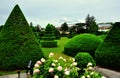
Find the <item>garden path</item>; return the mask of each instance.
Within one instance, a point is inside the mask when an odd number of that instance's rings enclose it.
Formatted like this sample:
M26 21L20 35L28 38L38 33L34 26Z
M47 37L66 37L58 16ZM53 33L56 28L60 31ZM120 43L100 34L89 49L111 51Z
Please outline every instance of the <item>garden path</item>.
M112 70L106 69L99 67L95 67L95 70L99 72L107 78L120 78L120 72L117 72ZM18 78L18 74L14 74L10 75L0 76L0 78ZM20 78L27 78L27 77L26 73L21 73L20 76Z
M95 67L95 70L99 72L104 76L107 78L120 78L120 72L115 71L103 68L97 67Z

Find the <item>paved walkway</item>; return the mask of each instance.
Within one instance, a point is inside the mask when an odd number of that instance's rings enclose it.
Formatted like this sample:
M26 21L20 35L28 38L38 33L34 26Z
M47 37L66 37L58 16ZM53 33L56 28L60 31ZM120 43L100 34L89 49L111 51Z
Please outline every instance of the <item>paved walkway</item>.
M0 78L18 78L18 74L12 74L12 75L0 76ZM20 78L28 78L26 74L27 73L21 73L20 76Z
M107 78L120 78L120 72L118 72L106 69L98 67L95 67L95 70L99 72ZM18 74L11 74L13 75L0 76L0 78L18 78ZM28 78L26 74L27 73L21 73L20 76L20 78Z
M120 78L120 72L118 72L111 70L102 68L96 67L95 66L95 70L99 72L104 76L107 78Z

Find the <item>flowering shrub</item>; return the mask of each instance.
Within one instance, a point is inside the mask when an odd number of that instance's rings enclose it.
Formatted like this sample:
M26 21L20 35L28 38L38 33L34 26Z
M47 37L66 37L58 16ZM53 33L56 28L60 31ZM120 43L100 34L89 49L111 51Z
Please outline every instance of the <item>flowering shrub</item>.
M83 69L85 70L84 74L79 75L78 72L79 70L80 72L80 68L77 67L77 61L76 63L74 58L70 58L69 62L65 61L67 60L62 57L57 58L59 59L55 59L53 58L54 54L52 52L51 54L50 52L49 57L46 61L44 58L41 58L41 60L36 62L36 64L34 66L34 70L33 74L34 72L33 78L101 78L101 75L98 73L97 73L93 70L92 63L88 63L87 68Z

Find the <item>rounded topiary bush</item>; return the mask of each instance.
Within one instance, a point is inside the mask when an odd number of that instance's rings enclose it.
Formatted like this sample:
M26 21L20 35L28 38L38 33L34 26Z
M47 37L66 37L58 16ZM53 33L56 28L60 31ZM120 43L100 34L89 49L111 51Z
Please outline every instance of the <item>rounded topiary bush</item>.
M78 52L87 52L91 54L93 56L94 56L94 52L102 41L103 40L95 35L91 34L80 34L82 35L78 35L74 37L69 41L65 44L64 49L64 53L71 56L75 56Z
M87 67L88 62L89 63L92 63L93 66L97 65L96 64L94 60L90 54L85 52L81 52L79 53L75 56L75 60L78 64L78 67L82 69Z

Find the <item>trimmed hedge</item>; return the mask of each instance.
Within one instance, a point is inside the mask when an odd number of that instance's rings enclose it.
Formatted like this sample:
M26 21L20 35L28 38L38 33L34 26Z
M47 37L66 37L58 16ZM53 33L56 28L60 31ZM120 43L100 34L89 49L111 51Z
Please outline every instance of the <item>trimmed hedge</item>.
M96 63L102 67L109 68L113 69L120 70L120 22L116 22L113 26L112 28L106 37L104 41L98 48L95 52Z
M69 41L65 44L64 49L64 53L66 54L74 57L78 52L87 52L91 54L93 57L94 55L94 53L97 48L102 41L103 40L95 35L91 34L80 34L82 35L78 35L74 37Z
M82 52L78 53L75 57L75 61L78 63L78 67L82 69L86 68L88 63L89 63L89 62L93 64L94 67L96 64L94 60L90 54L86 52Z
M54 41L55 37L56 36L45 37L45 35L42 39L46 41Z
M53 41L55 40L55 35L54 31L55 33L55 28L52 24L48 24L46 27L45 32L45 34L43 38L42 37L43 41L41 41L41 46L44 47L57 47L57 41Z
M34 64L37 60L38 60L43 57L43 53L42 52L39 44L36 39L34 34L33 33L24 16L18 5L16 5L12 11L10 15L2 29L0 35L0 70L11 70L26 69L27 65L30 59L31 61L32 59L33 66Z
M41 46L44 47L57 47L57 41L41 41Z

